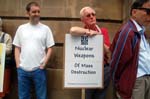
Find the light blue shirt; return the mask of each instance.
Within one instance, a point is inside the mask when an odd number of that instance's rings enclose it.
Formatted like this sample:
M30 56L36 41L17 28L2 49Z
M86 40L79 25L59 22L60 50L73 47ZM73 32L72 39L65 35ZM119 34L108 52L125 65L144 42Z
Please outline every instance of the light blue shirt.
M140 44L139 55L138 66L137 77L140 77L145 75L149 75L150 73L150 46L148 42L147 42L144 34L145 28L140 26L141 25L137 24L137 22L132 19L132 20L136 27L139 33L140 31L141 35L141 40ZM144 32L141 32L142 31Z

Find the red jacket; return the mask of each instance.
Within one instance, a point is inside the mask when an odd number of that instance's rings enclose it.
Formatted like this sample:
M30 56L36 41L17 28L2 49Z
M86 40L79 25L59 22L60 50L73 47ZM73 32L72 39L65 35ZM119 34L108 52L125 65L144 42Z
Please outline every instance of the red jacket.
M137 74L138 63L138 59L140 43L141 38L140 35L137 30L134 24L130 19L126 24L122 26L120 30L117 32L115 36L112 44L110 48L111 52L112 52L112 56L111 63L110 62L112 76L113 82L117 91L122 98L123 99L131 99L132 94L132 90L134 86Z

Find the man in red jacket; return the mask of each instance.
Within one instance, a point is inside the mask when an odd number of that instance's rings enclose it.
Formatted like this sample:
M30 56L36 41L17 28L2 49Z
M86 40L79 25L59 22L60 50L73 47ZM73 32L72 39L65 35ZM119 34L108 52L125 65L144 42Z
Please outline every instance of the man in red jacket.
M130 12L131 16L131 17L126 24L124 24L121 28L116 34L110 49L112 53L112 57L110 65L111 67L112 77L114 86L116 90L116 92L118 99L150 99L150 50L150 43L145 39L147 39L145 35L145 27L143 26L148 26L150 23L150 0L137 0L132 4Z
M77 36L85 35L89 36L93 36L99 34L103 35L104 37L104 52L105 50L104 57L104 89L87 89L85 92L85 98L88 99L103 99L105 98L106 90L108 86L110 77L109 71L110 69L108 61L108 56L106 55L110 52L108 51L110 44L110 42L107 29L105 28L100 28L96 23L96 12L90 7L85 7L83 8L82 8L80 12L81 20L83 22L84 26L84 28L78 27L76 26L71 28L70 31L71 34Z

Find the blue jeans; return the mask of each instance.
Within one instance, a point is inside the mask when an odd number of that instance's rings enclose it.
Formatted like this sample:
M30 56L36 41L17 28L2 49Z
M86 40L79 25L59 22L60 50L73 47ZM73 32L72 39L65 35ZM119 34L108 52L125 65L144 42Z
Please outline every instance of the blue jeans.
M85 99L105 99L106 93L110 80L110 66L109 65L105 65L104 68L104 89L86 89L85 92Z
M24 69L19 68L17 69L18 77L18 85L19 95L19 99L29 99L31 98L30 93L31 95L30 91L31 93L31 85L33 85L34 83L36 95L37 99L47 99L47 85L46 87L47 83L46 74L46 70L37 69L37 70L29 72L22 70Z

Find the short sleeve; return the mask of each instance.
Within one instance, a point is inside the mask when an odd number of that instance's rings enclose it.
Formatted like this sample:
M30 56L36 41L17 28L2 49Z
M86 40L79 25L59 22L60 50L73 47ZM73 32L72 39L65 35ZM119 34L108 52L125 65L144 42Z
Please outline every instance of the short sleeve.
M52 32L50 28L48 26L47 30L46 43L47 48L51 47L55 44Z
M21 47L20 38L20 36L19 36L21 32L21 31L20 27L19 27L16 32L13 42L13 45L20 47Z

